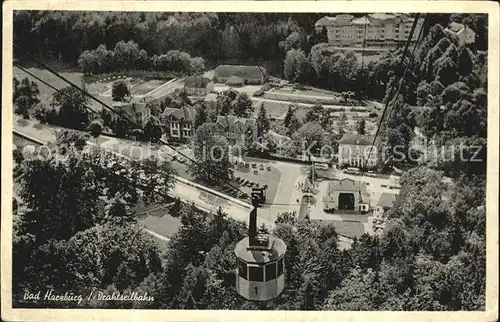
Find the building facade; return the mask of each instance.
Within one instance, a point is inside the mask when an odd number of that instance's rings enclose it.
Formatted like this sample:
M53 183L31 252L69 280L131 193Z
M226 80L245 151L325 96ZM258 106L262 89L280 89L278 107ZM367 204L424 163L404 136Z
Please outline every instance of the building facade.
M175 141L189 140L194 134L194 124L195 112L193 108L189 106L185 106L179 109L175 108L165 108L161 116L162 123L164 124L164 135L170 138Z
M216 123L216 131L226 137L229 144L247 145L253 141L256 130L255 128L256 124L255 119L251 118L241 118L234 116L218 116Z
M329 44L340 47L355 47L362 48L364 43L366 48L392 49L404 44L407 40L415 18L402 14L373 13L362 17L357 18L352 15L346 14L342 14L332 17L325 16L317 21L315 27L317 33L326 27ZM410 42L416 42L418 35L423 24L423 19L419 19Z
M360 183L350 179L344 179L340 180L336 180L329 182L328 191L323 200L323 208L325 212L334 213L356 213L363 214L370 211L370 202L369 195L366 189L366 184L362 182Z
M444 29L444 32L456 39L457 39L458 43L462 46L475 43L476 35L476 34L471 28L466 25L459 23L455 22L451 22L448 26L448 27Z
M377 165L378 155L376 148L373 144L373 137L368 135L345 134L339 142L338 165L340 167L374 168Z

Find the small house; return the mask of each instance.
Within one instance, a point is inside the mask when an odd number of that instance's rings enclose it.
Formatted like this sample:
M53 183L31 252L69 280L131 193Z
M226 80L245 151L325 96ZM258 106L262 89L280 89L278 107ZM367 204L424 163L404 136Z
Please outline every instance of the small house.
M161 116L162 121L164 125L165 131L170 138L174 140L182 140L189 139L193 136L194 132L194 126L195 112L193 107L187 105L180 108L165 108Z
M365 135L360 135L352 133L346 133L339 141L339 152L338 163L339 167L343 167L372 168L376 166L378 157L376 149L373 143L373 136Z
M444 29L444 32L454 38L458 41L459 45L463 46L468 44L472 44L475 43L476 33L469 27L467 25L455 22L451 22L448 26L448 27Z
M137 123L141 125L145 124L151 116L151 110L146 102L115 102L111 105L115 111ZM112 119L116 120L118 116L115 112L111 114Z
M376 206L375 213L376 211L377 216L383 217L385 213L391 209L392 209L395 199L396 201L397 194L387 193L383 192Z

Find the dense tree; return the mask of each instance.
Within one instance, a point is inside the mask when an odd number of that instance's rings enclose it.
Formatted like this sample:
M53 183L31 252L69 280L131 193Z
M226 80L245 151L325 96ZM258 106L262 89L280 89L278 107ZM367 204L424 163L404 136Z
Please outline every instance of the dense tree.
M205 104L203 103L196 105L196 112L194 124L195 129L199 128L200 126L208 121L207 108Z
M267 134L267 133L270 129L270 121L263 103L260 106L258 115L256 121L257 136L258 138L262 137Z
M325 132L319 123L315 122L308 122L301 126L296 133L295 132L292 136L296 149L307 156L309 158L311 157L311 153L314 154L318 154L322 146L323 138Z
M59 110L57 118L59 125L72 129L84 131L87 127L89 122L89 112L86 107L90 99L81 91L74 87L70 86L64 88L61 90L54 93L51 102L51 106ZM83 86L83 90L85 91L85 87Z
M101 121L99 120L93 120L89 125L88 129L92 136L93 137L95 138L96 142L97 145L98 143L98 138L101 134L103 130L103 126Z
M56 144L61 147L73 147L78 150L82 150L86 145L89 138L89 133L72 130L63 129L56 132Z
M37 83L32 81L30 82L28 78L21 79L21 83L15 76L13 82L13 96L14 112L26 118L29 118L30 111L39 104L40 101L39 96L40 92Z
M114 133L119 137L123 138L127 138L130 133L132 129L129 121L121 117L118 117L114 123Z
M231 102L232 113L237 116L246 118L250 117L253 113L254 109L252 100L250 98L247 93L243 92L237 94L236 98Z
M286 57L284 63L284 74L285 78L291 81L302 83L307 83L311 76L311 69L310 64L305 53L301 50L292 49L287 52Z
M126 98L131 96L129 89L126 83L122 81L118 81L114 83L113 82L112 91L112 97L114 101L122 101Z
M162 133L161 123L160 122L158 118L154 117L150 117L146 123L144 127L144 132L143 139L147 141L157 142L161 139Z
M364 118L359 120L358 120L356 124L356 130L358 134L362 135L366 134L365 133L366 120Z
M229 160L229 149L227 141L224 137L216 133L213 123L205 123L196 130L196 133L193 139L193 155L196 162L190 163L190 170L195 176L208 183L220 182L220 180L228 180L231 176L231 164Z

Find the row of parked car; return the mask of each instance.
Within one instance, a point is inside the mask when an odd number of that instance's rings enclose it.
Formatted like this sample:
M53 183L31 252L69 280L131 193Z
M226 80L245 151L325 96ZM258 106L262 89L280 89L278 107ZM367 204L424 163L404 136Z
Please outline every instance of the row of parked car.
M267 166L266 168L263 164L254 163L256 162L250 163L242 161L236 161L235 164L236 165L240 168L245 168L249 169L250 167L253 169L263 171L268 170L266 171L271 171L271 166Z

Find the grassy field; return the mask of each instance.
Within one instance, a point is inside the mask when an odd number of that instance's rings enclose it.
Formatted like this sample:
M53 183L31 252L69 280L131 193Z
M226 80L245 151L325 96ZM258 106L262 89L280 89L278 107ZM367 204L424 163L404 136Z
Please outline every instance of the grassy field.
M162 210L155 214L145 215L138 217L138 223L145 227L145 228L163 236L168 238L173 236L178 230L181 226L181 222L179 218L175 218L164 212L169 212L166 210Z
M144 81L146 80L141 80L138 85L135 86L131 88L131 94L134 95L144 95L148 93L166 82L165 80L150 80Z
M20 81L27 77L30 81L34 81L38 85L40 93L39 97L40 99L40 103L49 106L52 99L52 96L55 90L37 80L23 71L16 67L13 67L13 77L15 77ZM56 88L61 89L69 85L62 80L45 70L37 68L32 67L30 68L26 68L28 71ZM80 86L82 81L83 74L78 72L61 72L60 74L76 85Z
M310 91L306 91L290 90L292 91L284 90L272 90L265 93L263 97L269 99L286 101L302 103L314 104L319 103L327 105L331 105L338 104L341 100L338 96L333 96L322 93L311 93Z
M288 108L292 103L281 102L275 101L272 102L268 101L264 102L264 108L266 109L266 113L272 118L275 118L280 116L288 110ZM304 118L309 110L309 108L302 107L296 110L295 115L300 119ZM254 102L254 117L257 117L262 102Z
M335 227L335 231L340 235L346 236L351 238L358 237L359 237L365 232L363 224L364 223L358 222L341 221L335 220L327 220L323 221L318 221L322 224L326 225L330 224Z

